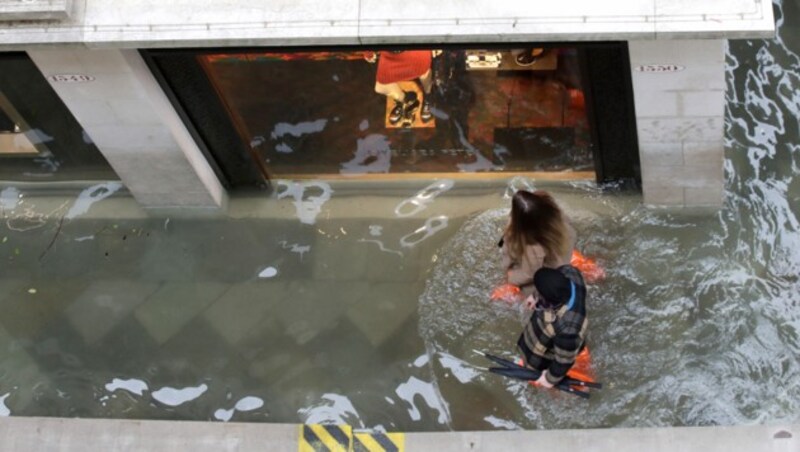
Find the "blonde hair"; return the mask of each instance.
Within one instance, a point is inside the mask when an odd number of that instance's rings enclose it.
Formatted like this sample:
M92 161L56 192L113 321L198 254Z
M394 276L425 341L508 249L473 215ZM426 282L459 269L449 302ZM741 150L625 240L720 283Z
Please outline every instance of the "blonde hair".
M532 192L521 190L516 192L512 199L511 220L504 236L511 256L518 258L525 257L525 246L538 244L545 249L544 265L552 265L563 256L568 256L570 252L569 233L561 210L549 193L539 190Z

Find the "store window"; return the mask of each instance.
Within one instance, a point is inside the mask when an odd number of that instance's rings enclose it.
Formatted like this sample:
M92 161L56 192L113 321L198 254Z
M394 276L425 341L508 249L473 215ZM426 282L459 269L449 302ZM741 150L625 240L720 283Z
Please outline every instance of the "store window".
M264 189L275 178L386 178L447 175L483 178L520 173L538 178L593 179L598 182L639 181L638 153L627 44L623 42L520 45L446 46L439 48L425 45L401 48L349 48L163 49L142 51L143 56L214 169L229 189Z
M0 181L53 181L76 180L114 180L118 178L107 162L28 56L22 52L0 53Z
M477 172L539 172L584 171L594 177L590 136L576 48L563 47L495 50L434 49L328 52L259 52L204 54L197 57L229 114L239 137L263 162L270 177L293 178L328 175Z

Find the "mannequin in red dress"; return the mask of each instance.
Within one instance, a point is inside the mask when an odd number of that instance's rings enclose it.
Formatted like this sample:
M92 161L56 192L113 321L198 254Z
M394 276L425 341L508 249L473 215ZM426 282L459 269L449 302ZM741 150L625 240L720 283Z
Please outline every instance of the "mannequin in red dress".
M425 123L432 119L429 98L432 86L431 66L433 51L425 50L410 50L408 51L381 51L379 56L374 52L369 53L364 57L371 62L378 62L375 91L394 100L395 104L389 115L389 122L394 125L404 118L412 117L421 104L415 91L403 91L399 83L403 81L417 81L420 85L424 94L420 115L420 119Z

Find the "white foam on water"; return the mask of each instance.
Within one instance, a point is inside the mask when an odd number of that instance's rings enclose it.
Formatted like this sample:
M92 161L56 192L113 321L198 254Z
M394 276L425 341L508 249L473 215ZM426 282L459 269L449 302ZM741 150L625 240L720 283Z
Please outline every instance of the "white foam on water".
M303 258L305 253L309 252L311 248L311 245L302 245L295 243L291 244L284 240L278 242L284 249L288 249L292 252L300 255L301 261Z
M499 429L512 430L521 430L522 428L518 425L512 421L504 419L499 418L493 415L484 417L484 420L494 427Z
M88 236L83 236L75 238L74 240L78 242L80 242L88 240L92 240L96 237L93 235L86 235Z
M224 422L228 422L233 416L236 410L234 409L224 410L226 409L217 409L214 413L215 420L216 419Z
M416 396L419 395L430 408L438 412L437 422L441 424L446 424L450 422L449 405L439 396L433 383L423 381L411 375L408 381L399 385L395 391L400 398L407 402L409 406L408 411L411 419L416 421L421 420L421 414L414 402Z
M460 383L467 383L473 380L479 376L480 372L478 371L469 364L449 354L440 352L438 356L439 363L444 367L450 370Z
M374 237L382 236L383 226L377 225L369 225L369 234Z
M14 209L19 202L20 194L19 190L14 187L9 187L0 191L0 210L7 211L15 210Z
M73 205L67 213L64 218L68 219L72 219L83 214L87 213L92 205L112 195L124 186L118 182L108 182L95 185L84 190L80 193Z
M327 123L327 119L317 119L319 120L303 122L294 124L283 122L276 124L271 134L271 138L276 139L288 134L295 137L299 137L306 134L310 134L320 132L325 129Z
M260 278L271 278L277 275L278 271L275 267L269 266L265 268L258 274L259 279Z
M170 387L164 387L152 393L152 397L156 400L166 405L173 406L177 406L196 399L206 392L208 388L207 384L202 384L196 387L188 387L179 389Z
M144 391L148 390L148 385L144 381L137 379L123 379L115 378L110 382L105 385L105 389L110 392L115 392L118 388L141 396Z
M236 411L245 412L255 410L262 407L264 405L264 401L260 398L252 396L246 396L238 401L232 409L217 409L214 414L214 417L219 420L226 422L232 418Z
M308 407L299 409L298 414L304 424L342 424L357 425L363 428L364 426L357 411L347 397L333 393L326 393L321 396L322 401L315 405Z
M331 197L333 190L328 183L321 181L296 182L295 181L277 180L279 191L277 195L277 199L282 199L290 196L294 201L297 216L303 224L314 224L323 206ZM311 192L310 196L307 192ZM319 193L314 194L315 191Z
M383 252L394 254L403 257L403 253L400 251L387 248L382 241L374 239L359 239L358 242L369 243L374 243L378 245L379 249Z
M416 367L422 367L429 363L429 356L426 354L422 354L414 360L413 365Z
M9 408L5 405L5 400L10 396L10 392L5 394L6 395L0 396L0 417L5 417L10 416L11 412Z
M260 408L264 405L264 401L260 398L253 396L246 396L238 401L235 405L235 409L242 412L251 411Z

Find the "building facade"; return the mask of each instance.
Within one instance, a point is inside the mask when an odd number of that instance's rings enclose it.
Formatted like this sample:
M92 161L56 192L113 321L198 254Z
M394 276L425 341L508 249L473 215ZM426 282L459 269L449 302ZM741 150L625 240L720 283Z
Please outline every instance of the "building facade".
M459 173L487 177L521 172L547 178L584 178L641 187L645 204L663 206L717 206L722 203L726 39L774 37L772 4L753 0L692 2L656 0L630 0L601 4L585 1L539 5L477 1L387 3L372 1L177 1L173 2L29 1L0 0L0 180L119 179L146 209L222 209L230 192L267 189L274 178L388 177L410 173ZM390 78L389 61L414 54L416 84ZM383 88L394 83L420 103L394 118L395 97ZM424 108L432 110L426 121L421 113Z

